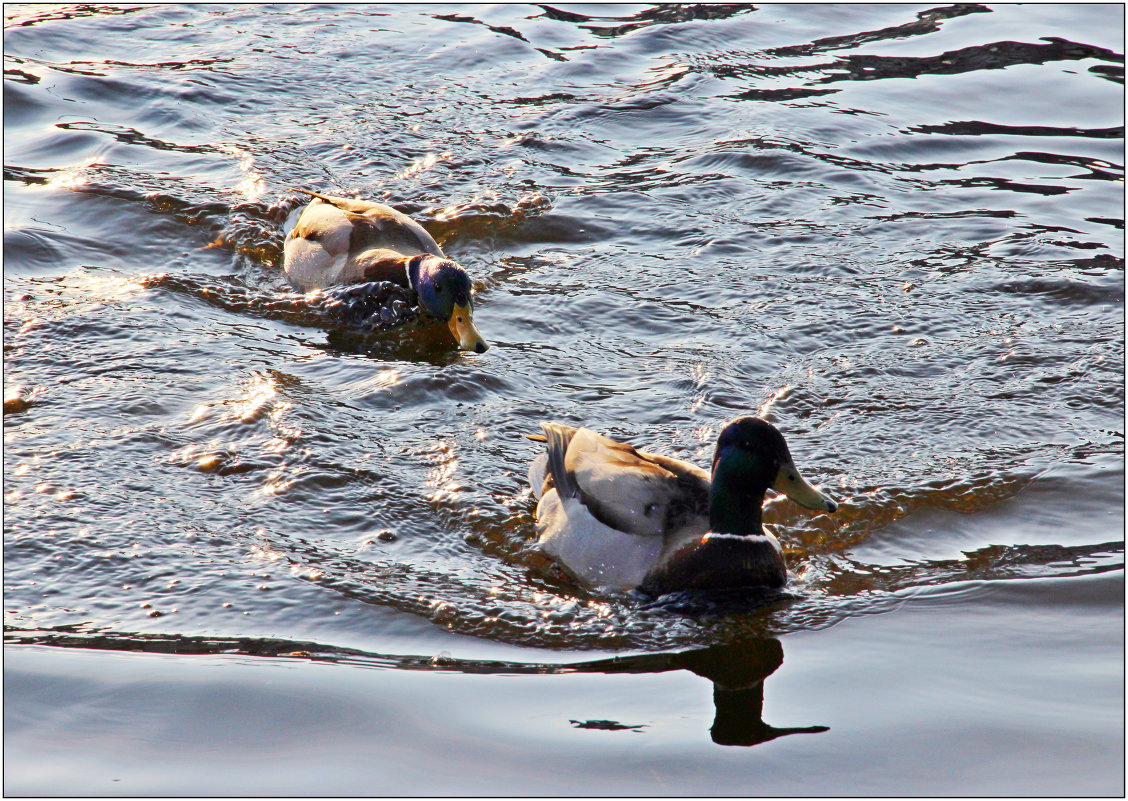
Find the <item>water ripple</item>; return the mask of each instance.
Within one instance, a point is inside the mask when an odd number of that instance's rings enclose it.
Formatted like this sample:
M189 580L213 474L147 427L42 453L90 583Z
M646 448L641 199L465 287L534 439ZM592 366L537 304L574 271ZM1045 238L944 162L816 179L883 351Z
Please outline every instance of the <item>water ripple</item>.
M934 596L1027 578L1060 579L1122 569L1122 489L1107 480L1123 457L1123 58L1109 32L1122 29L1118 8L1090 6L1063 16L1047 6L761 8L740 4L624 7L478 7L469 10L178 6L6 8L5 541L8 622L12 641L167 649L327 654L384 664L381 647L333 650L401 629L425 642L430 631L553 649L687 649L824 626ZM758 410L781 426L802 466L843 502L838 516L809 517L775 500L765 514L782 538L796 580L788 596L712 599L603 596L573 586L537 551L525 468L534 451L523 437L545 418L571 421L703 464L725 419ZM335 323L320 300L290 293L282 276L279 222L295 204L294 185L383 200L415 216L475 278L476 314L495 349L465 359L431 326L364 335Z

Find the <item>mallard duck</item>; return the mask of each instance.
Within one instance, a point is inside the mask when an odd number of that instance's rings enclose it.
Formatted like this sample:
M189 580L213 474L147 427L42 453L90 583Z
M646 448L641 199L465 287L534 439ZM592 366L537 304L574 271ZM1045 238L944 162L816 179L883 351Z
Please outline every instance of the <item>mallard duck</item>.
M782 434L767 421L748 415L729 422L718 437L710 474L687 461L640 451L587 429L549 422L540 424L545 434L528 436L547 445L530 467L529 481L539 501L535 516L539 547L579 581L589 586L618 591L637 589L653 596L680 590L746 587L781 588L788 580L780 542L761 527L761 509L766 489L771 488L807 508L834 513L837 504L807 483L796 468Z
M294 288L303 292L368 282L391 282L413 290L422 309L446 323L460 349L484 353L488 346L474 325L470 278L462 267L445 256L439 246L423 227L404 214L379 203L325 195L307 190L295 190L313 196L312 202L291 214L287 221L284 248L284 271Z

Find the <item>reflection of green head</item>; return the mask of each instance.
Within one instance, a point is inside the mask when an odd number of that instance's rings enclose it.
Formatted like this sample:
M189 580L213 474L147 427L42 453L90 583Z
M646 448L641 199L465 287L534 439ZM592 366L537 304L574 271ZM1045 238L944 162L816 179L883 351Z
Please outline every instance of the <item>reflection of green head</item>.
M465 270L455 262L430 254L421 254L408 261L408 278L419 299L421 307L428 313L447 324L461 349L484 353L489 347L478 332L473 322L473 305L470 280Z

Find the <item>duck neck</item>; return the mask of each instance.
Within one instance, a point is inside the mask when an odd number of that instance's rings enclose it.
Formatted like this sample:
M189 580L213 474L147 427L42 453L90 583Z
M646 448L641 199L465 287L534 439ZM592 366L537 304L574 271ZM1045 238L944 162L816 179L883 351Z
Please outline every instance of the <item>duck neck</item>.
M406 286L413 290L418 296L419 292L420 271L421 261L419 256L404 260L405 273L406 279Z
M749 490L746 482L737 482L730 479L724 470L719 469L714 473L710 501L710 528L711 532L739 535L762 535L762 506L764 494L763 490Z

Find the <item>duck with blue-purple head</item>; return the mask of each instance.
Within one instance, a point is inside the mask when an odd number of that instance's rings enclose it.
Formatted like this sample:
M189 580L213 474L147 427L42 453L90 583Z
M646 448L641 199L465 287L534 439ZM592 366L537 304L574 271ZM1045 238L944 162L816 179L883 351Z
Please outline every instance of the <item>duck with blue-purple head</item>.
M812 510L834 513L838 505L803 479L779 430L759 417L743 416L728 423L718 437L710 473L681 459L645 452L589 430L556 423L541 423L544 435L528 435L547 445L530 467L529 480L538 501L536 520L539 547L575 579L587 586L614 591L638 590L650 595L687 590L716 590L740 588L781 589L787 582L786 564L779 541L762 527L762 503L769 488Z
M283 271L295 289L302 292L325 291L335 301L332 307L382 329L412 319L418 309L445 323L460 349L484 354L488 346L476 328L470 278L463 267L446 257L431 235L413 219L389 206L369 201L332 196L306 190L295 190L314 197L310 203L291 212L285 224ZM397 313L382 303L398 300Z

